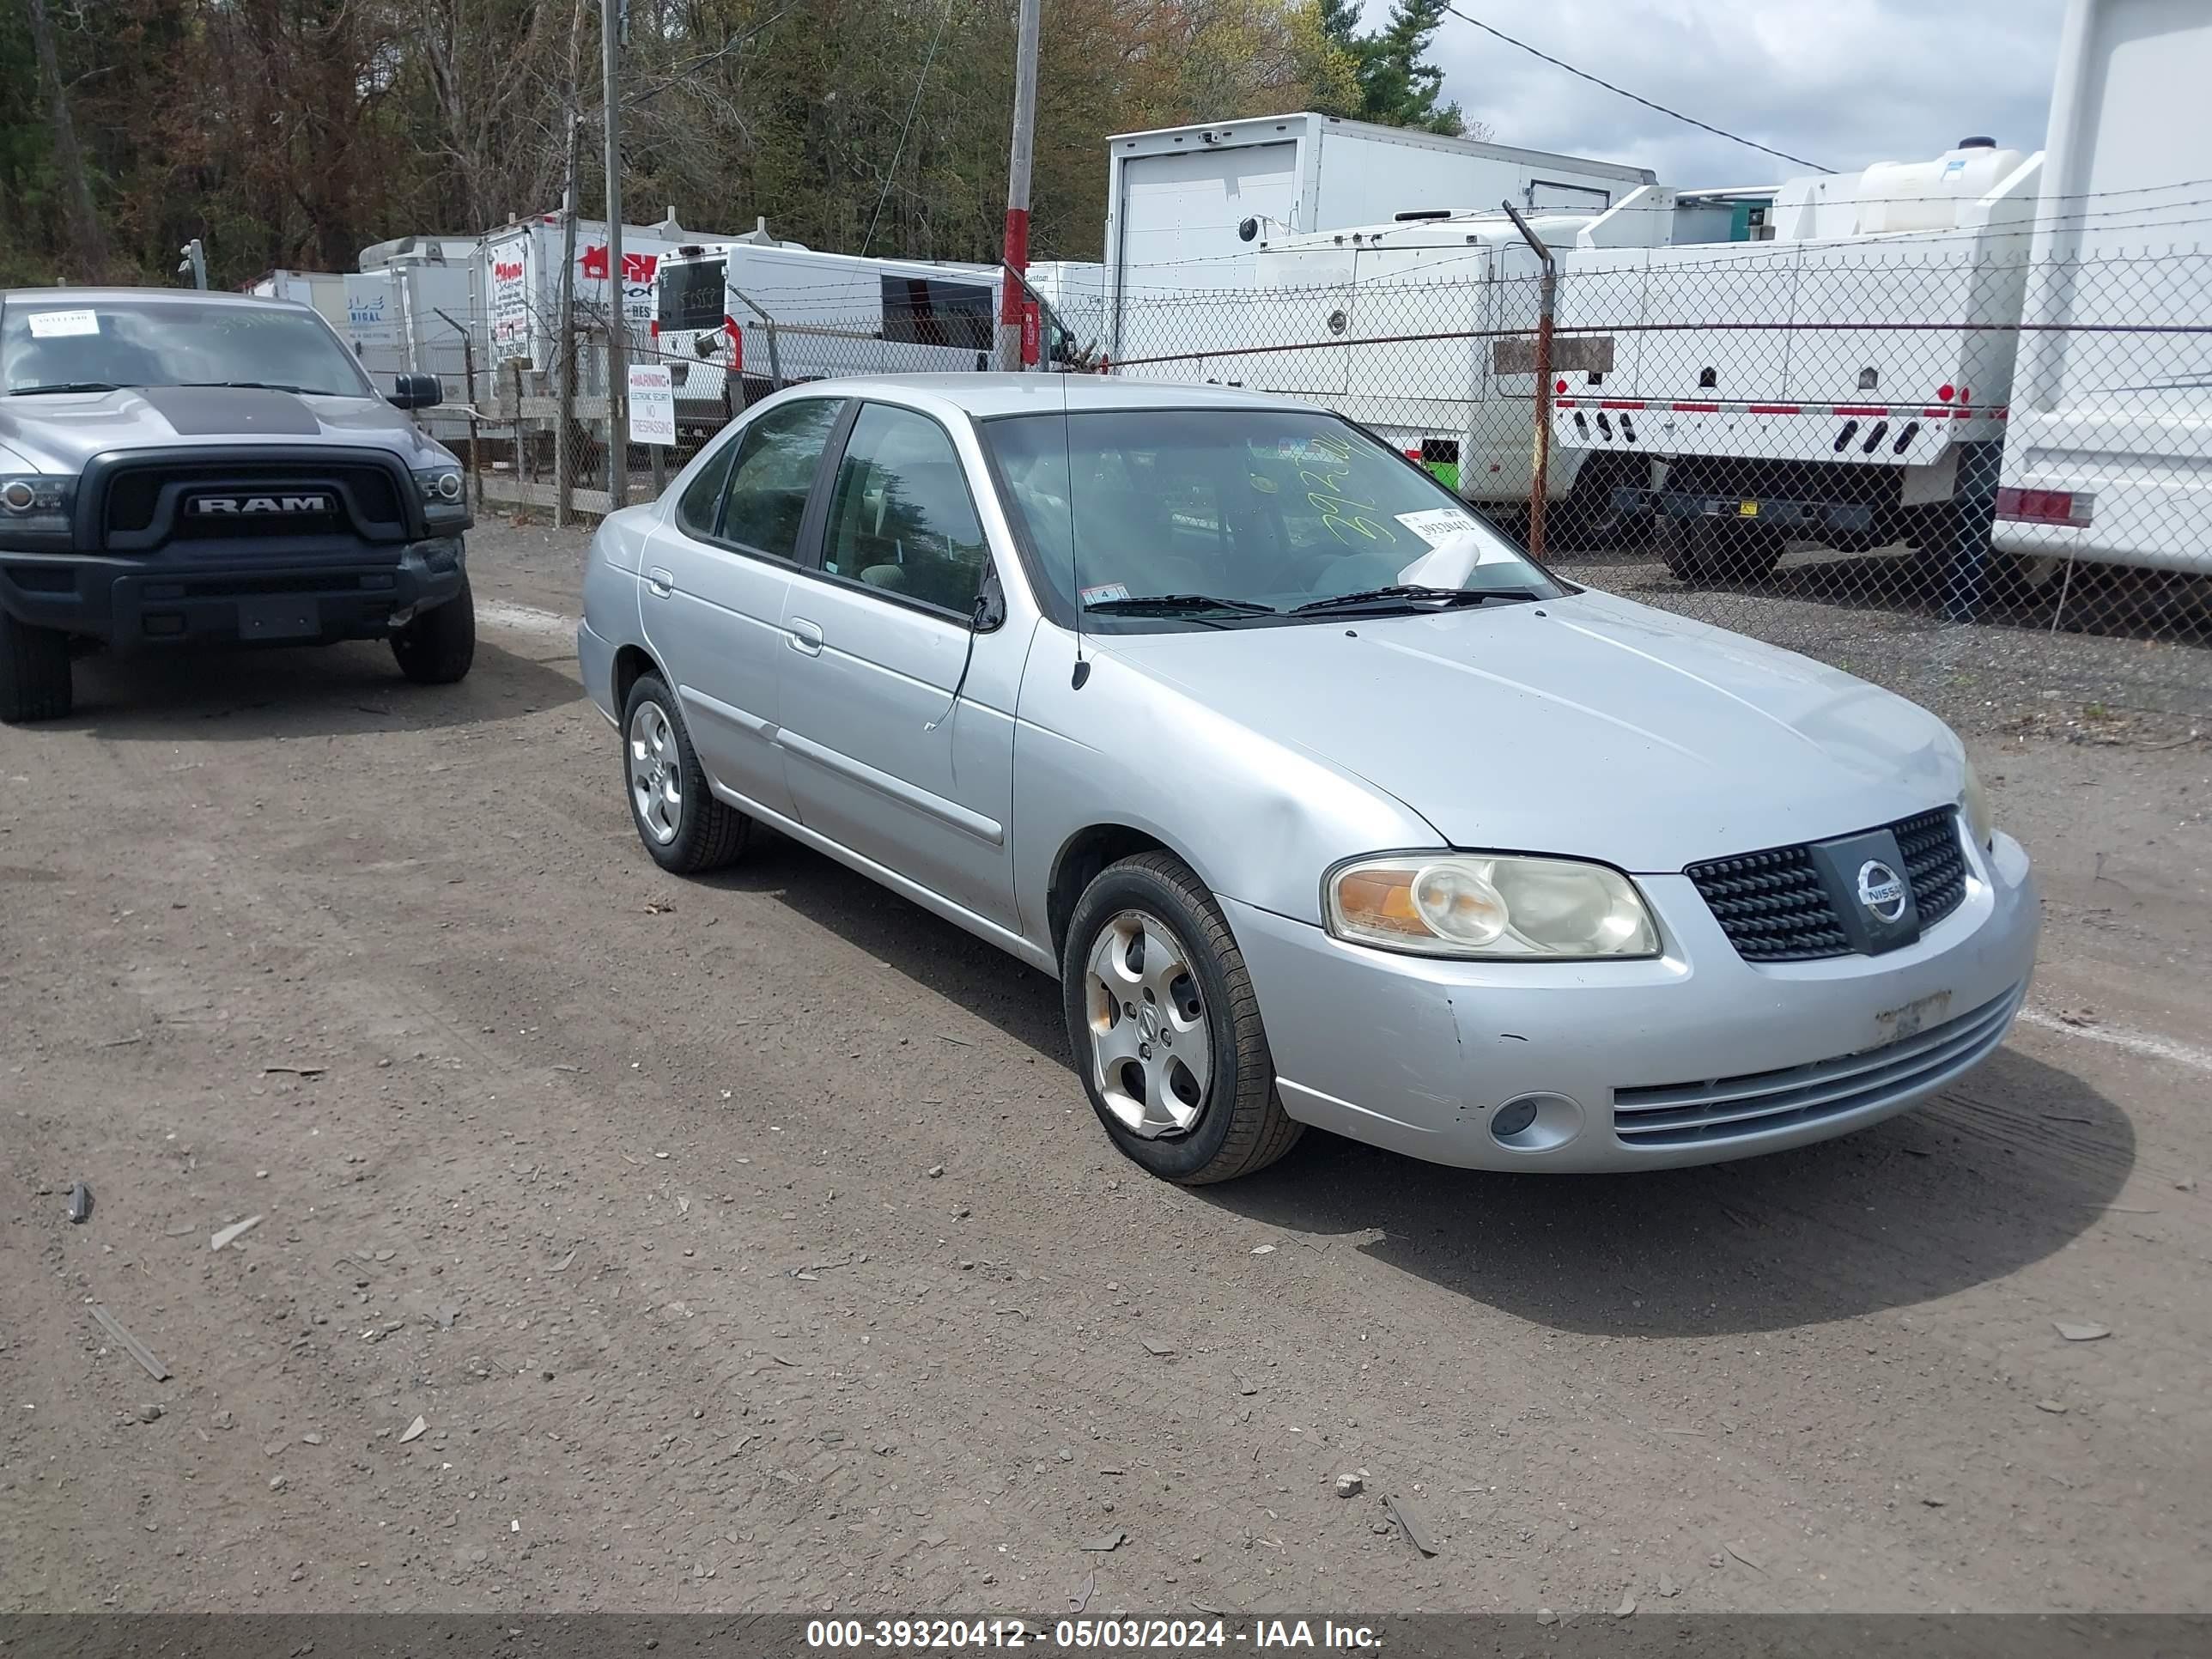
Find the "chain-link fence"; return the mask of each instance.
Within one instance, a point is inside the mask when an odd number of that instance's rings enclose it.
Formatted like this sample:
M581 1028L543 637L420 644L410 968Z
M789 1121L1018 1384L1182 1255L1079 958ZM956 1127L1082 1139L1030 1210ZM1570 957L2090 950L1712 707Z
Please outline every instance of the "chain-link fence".
M1498 216L1466 216L1299 240L1243 287L1199 286L1218 270L1152 268L1109 292L1102 272L1048 296L1029 287L1022 356L1030 366L1241 387L1303 399L1344 414L1407 455L1565 574L1703 615L1724 594L1729 625L1772 639L1778 607L1808 605L1937 623L1973 621L2186 643L2212 643L2212 255L2195 250L2090 260L2030 258L2026 239L1905 238L1877 249L1776 242L1674 247L1545 247ZM503 350L476 316L450 318L444 436L465 438L482 501L566 516L653 498L700 446L750 404L781 386L849 374L986 370L997 363L998 270L951 266L755 296L714 284L705 302L624 328L625 362L665 372L674 441L629 443L620 477L609 471L606 319L580 309L567 348L555 328L532 330L530 351Z
M1488 216L1308 238L1251 288L1174 291L1172 271L1152 272L1115 306L1109 356L1118 375L1234 386L1309 400L1341 412L1422 465L1558 568L1662 601L1712 589L1970 620L2212 642L2212 256L2197 251L2064 263L1929 242L1864 252L1778 242L1672 248L1545 248Z

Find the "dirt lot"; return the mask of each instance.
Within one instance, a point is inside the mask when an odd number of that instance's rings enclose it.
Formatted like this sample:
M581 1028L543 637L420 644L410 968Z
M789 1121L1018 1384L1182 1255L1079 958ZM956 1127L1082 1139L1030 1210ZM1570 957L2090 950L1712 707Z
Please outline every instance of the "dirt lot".
M1317 1135L1263 1177L1198 1193L1153 1183L1112 1156L1066 1066L1048 981L789 842L700 884L661 877L635 847L617 786L613 736L581 696L557 617L574 612L578 538L494 528L475 541L487 626L475 676L453 693L407 687L378 649L86 667L71 722L0 733L0 1608L1067 1610L1096 1578L1089 1609L1439 1608L1861 1609L2200 1609L2212 1605L2212 1197L2211 753L2182 726L2084 720L2081 642L1815 621L1881 635L1854 665L1922 695L1948 685L2006 823L2038 854L2049 904L2045 965L2027 1018L1994 1062L1930 1107L1859 1137L1754 1163L1628 1179L1559 1181L1443 1171ZM174 1374L157 1383L93 1320L99 1302ZM1385 1516L1386 1493L1425 1516L1439 1553L1425 1558ZM62 1215L73 1178L98 1201L83 1226ZM2109 1327L2101 1340L2067 1341L2054 1320ZM2198 652L2152 677L2186 691ZM210 1234L253 1216L260 1224L218 1253Z

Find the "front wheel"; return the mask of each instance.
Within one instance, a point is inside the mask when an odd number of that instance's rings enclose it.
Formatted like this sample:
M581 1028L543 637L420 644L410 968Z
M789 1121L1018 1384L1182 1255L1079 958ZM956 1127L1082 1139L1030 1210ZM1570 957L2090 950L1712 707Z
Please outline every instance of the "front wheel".
M1296 1144L1304 1127L1285 1115L1275 1091L1272 1063L1255 993L1241 953L1213 897L1188 867L1164 852L1123 860L1103 872L1080 897L1068 928L1061 958L1064 1011L1077 1068L1098 1119L1123 1154L1157 1176L1187 1185L1207 1184L1252 1173L1279 1159Z
M57 630L28 626L0 611L0 722L9 724L64 718L70 713L74 698L68 636Z
M454 598L416 615L390 635L391 647L401 672L411 682L427 684L453 684L466 676L472 664L476 635L472 592L465 577Z

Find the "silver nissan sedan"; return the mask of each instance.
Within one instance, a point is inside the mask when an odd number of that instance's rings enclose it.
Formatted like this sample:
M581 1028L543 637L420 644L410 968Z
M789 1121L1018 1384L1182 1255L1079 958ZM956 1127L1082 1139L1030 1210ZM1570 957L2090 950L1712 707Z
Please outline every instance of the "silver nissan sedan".
M820 381L764 399L703 450L658 502L615 513L592 543L577 644L585 686L620 735L620 780L644 849L672 872L727 865L769 824L1058 978L1076 1070L1103 1126L1125 1155L1164 1178L1195 1184L1250 1173L1283 1155L1308 1124L1443 1164L1534 1171L1648 1170L1791 1147L1863 1127L1926 1099L1996 1049L2021 1005L2033 967L2039 908L2023 848L1998 830L1956 737L1917 706L1808 659L1571 583L1532 562L1419 467L1328 412L1242 392L1085 377L973 375Z

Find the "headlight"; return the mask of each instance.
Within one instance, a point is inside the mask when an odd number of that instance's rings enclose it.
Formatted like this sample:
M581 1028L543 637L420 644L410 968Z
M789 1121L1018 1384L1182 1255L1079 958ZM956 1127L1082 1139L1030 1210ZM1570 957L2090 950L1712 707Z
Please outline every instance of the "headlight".
M1440 854L1360 860L1337 868L1324 881L1324 908L1328 931L1339 939L1414 954L1466 958L1647 957L1658 954L1658 932L1639 894L1626 877L1607 866L1576 860Z
M0 545L33 547L57 544L66 547L71 538L76 478L33 475L0 477Z
M414 474L425 507L434 513L459 511L464 507L465 484L461 472L455 467L417 469Z
M1972 764L1969 761L1966 766L1966 781L1958 803L1973 840L1986 850L1992 849L1995 830L1993 814L1984 790Z

